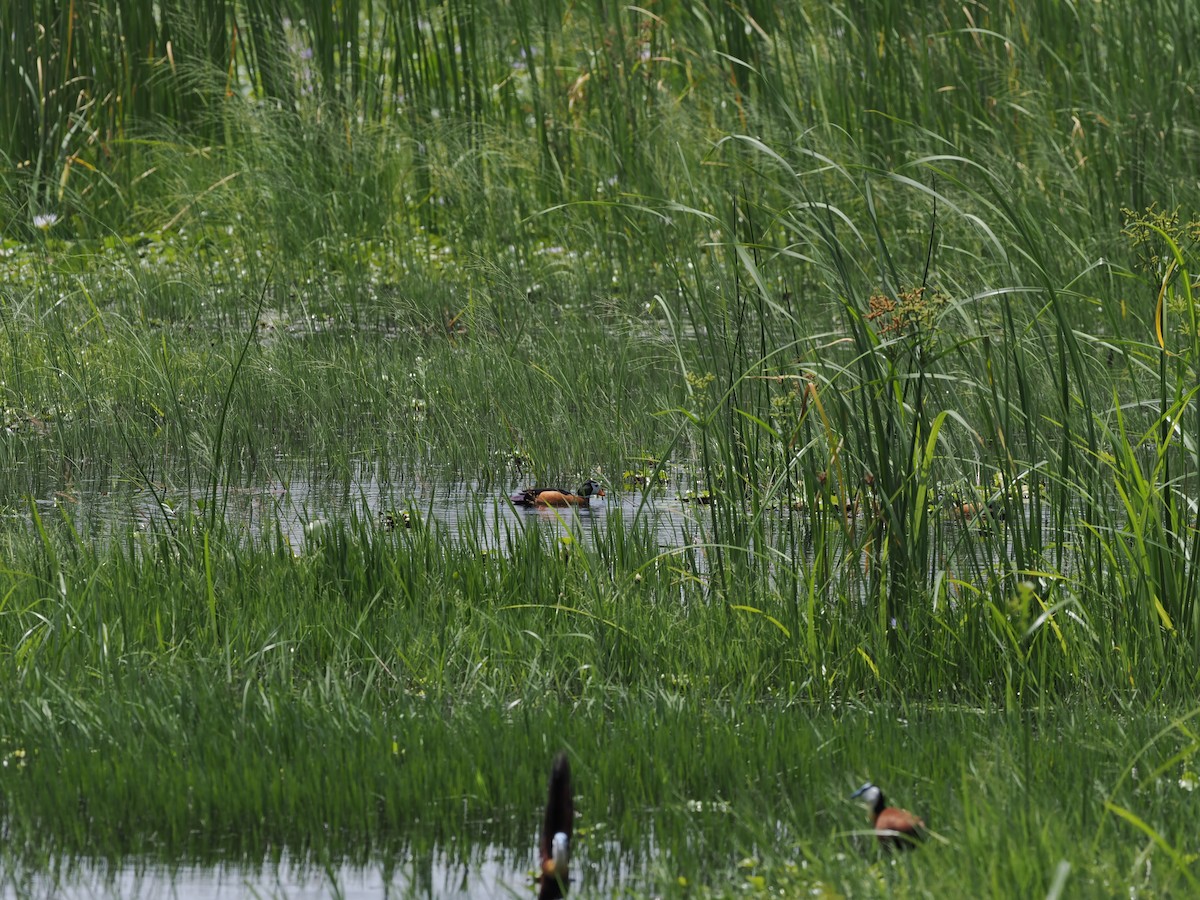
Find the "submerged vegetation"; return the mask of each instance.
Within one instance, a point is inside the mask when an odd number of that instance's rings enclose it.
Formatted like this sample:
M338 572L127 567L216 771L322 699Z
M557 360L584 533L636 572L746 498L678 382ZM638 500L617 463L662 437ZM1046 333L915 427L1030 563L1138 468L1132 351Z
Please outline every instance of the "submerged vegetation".
M581 5L553 3L105 4L82 15L56 3L0 1L0 678L0 809L6 889L37 894L29 873L70 870L70 860L343 864L397 869L433 854L471 866L482 846L501 848L518 892L530 867L550 756L568 748L579 813L571 866L584 891L682 896L1103 895L1197 891L1195 696L1200 683L1200 336L1196 306L1200 274L1200 18L1189 3L866 3ZM850 791L869 777L930 824L931 840L903 862L879 857ZM609 494L585 513L511 515L507 495L535 483L572 488L595 478ZM306 534L271 519L264 498L320 480L343 502L305 510ZM429 513L439 485L471 485L452 527ZM665 540L654 510L670 502L688 512L688 528ZM81 511L100 496L108 522Z

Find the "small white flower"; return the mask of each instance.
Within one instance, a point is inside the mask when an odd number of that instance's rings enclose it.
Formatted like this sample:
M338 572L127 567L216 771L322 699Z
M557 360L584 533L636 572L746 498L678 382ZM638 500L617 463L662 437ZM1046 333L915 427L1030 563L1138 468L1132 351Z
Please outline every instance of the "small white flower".
M33 223L36 228L45 231L55 225L58 220L58 215L55 213L40 213L33 216Z

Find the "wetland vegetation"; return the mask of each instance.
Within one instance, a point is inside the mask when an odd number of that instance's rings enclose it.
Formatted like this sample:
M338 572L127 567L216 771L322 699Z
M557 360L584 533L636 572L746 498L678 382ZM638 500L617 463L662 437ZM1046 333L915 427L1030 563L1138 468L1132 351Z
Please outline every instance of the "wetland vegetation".
M197 871L298 869L346 895L364 870L397 895L528 895L550 757L567 747L576 789L575 896L1152 896L1197 892L1200 391L1200 175L1200 14L1191 0L1108 3L691 2L634 5L408 0L92 4L85 14L49 0L0 0L0 681L0 864L6 896L49 896L96 869L108 893L129 893L121 873L165 872L185 894ZM902 860L880 855L849 792L869 778L931 825L931 840ZM516 512L508 494L533 483L573 488L595 477L608 493L584 512Z

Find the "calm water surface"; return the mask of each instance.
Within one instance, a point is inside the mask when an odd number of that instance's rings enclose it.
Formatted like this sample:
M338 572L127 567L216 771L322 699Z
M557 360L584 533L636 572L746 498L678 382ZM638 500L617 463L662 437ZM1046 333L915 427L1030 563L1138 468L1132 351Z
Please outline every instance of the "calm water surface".
M323 474L320 467L283 463L293 474L237 486L219 486L216 493L217 515L230 527L252 538L280 534L298 555L310 549L324 523L356 520L381 527L386 518L398 523L405 512L451 537L491 551L506 552L510 541L532 526L589 544L606 535L611 527L650 529L662 553L686 551L697 570L706 571L705 546L711 543L712 510L692 499L703 491L678 468L668 483L650 490L605 482L608 495L585 509L534 510L514 508L507 496L530 482L484 484L409 473L397 474L363 463L351 476ZM192 514L207 519L214 501L209 489L158 484L148 487L114 478L37 486L34 500L39 514L46 521L65 513L83 539L124 540L129 534L164 528ZM995 534L999 541L978 542L979 529L947 515L935 516L935 527L951 530L950 540L933 540L940 558L930 558L931 567L982 577L1004 565L1013 548L1004 528ZM770 564L801 565L812 560L812 548L804 536L807 514L777 510L765 522L768 543L774 546ZM10 503L9 517L30 520L29 513Z
M708 521L707 507L687 500L689 488L667 486L652 492L608 487L608 496L593 500L587 510L532 510L516 508L508 501L509 494L528 485L522 481L501 485L382 473L363 467L350 478L304 474L236 487L220 486L215 499L224 522L253 536L278 532L300 553L311 542L313 527L324 521L356 520L379 523L385 516L397 517L403 512L441 526L448 534L475 538L481 546L502 551L505 537L532 523L589 538L603 529L608 516L619 515L625 523L650 523L662 548L679 547L699 541ZM35 499L40 516L51 519L64 510L82 536L116 538L130 530L145 530L174 521L191 512L206 518L213 502L209 489L176 487L166 484L139 487L115 478L39 486Z
M364 868L345 865L328 868L284 862L257 867L237 864L167 867L153 863L129 863L111 867L103 863L73 862L65 872L7 872L0 890L0 900L32 898L60 898L64 900L177 898L181 900L240 900L244 898L277 898L283 900L414 898L473 898L533 897L532 882L520 865L533 868L533 852L527 860L514 860L511 854L490 846L473 851L471 864L435 858L398 860L386 870L382 865Z

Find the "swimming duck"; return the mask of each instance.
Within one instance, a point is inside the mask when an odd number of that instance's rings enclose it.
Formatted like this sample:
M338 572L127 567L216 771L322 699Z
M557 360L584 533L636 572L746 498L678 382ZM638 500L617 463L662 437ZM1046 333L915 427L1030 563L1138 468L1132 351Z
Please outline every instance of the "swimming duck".
M954 495L946 501L946 508L954 519L969 524L975 524L1001 521L1005 520L1005 509L1002 497L993 497L985 502L981 500L963 500L959 495Z
M571 506L588 507L592 496L605 497L605 492L598 482L589 479L574 493L554 488L529 488L514 494L510 498L514 505L525 507L567 507Z
M566 895L569 879L568 869L570 840L572 835L574 813L569 763L565 752L560 751L554 758L549 783L548 796L540 844L540 888L537 900L558 900Z
M904 850L913 849L923 840L926 826L923 820L908 811L887 805L882 791L871 782L867 782L852 795L851 799L859 799L869 809L876 834L881 845L888 850Z

